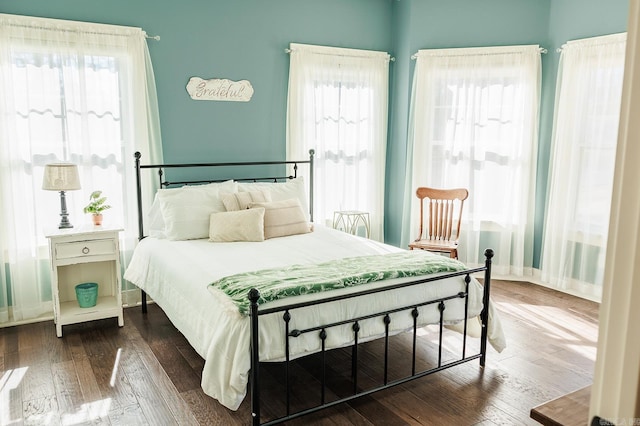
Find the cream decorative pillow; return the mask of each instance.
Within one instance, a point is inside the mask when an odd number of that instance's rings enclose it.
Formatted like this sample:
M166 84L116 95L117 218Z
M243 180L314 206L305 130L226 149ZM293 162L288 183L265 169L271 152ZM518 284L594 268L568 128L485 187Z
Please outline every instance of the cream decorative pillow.
M259 242L264 241L264 220L265 208L255 208L242 210L225 212L212 213L210 217L209 237L209 241L216 242L223 242L246 241Z
M246 192L225 193L220 196L225 207L226 211L234 211L247 209L251 202L268 202L272 201L271 195L269 190L259 189L254 191Z
M310 232L310 227L300 203L300 201L296 198L286 200L269 202L253 202L249 204L250 210L256 208L262 207L265 209L264 218L264 235L265 239L305 233Z
M309 210L307 198L308 185L305 185L305 182L302 176L293 179L289 179L284 182L238 182L238 193L254 191L264 189L270 191L271 199L273 201L281 201L293 198L297 198L300 202L302 208L306 218L309 220Z

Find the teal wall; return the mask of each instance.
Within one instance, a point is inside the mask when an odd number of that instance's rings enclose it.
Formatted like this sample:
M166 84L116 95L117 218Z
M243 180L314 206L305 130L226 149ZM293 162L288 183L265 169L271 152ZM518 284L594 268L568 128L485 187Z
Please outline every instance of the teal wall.
M413 64L410 56L416 51L411 48L411 28L419 18L412 13L413 0L393 1L393 10L392 19L394 31L392 41L392 51L396 59L392 64L390 70L390 96L388 133L386 178L385 219L385 242L400 246L401 225L403 220L403 201L405 170L407 151L406 140L407 142L409 109Z
M82 0L1 0L0 12L142 27L149 35L161 35L161 41L148 41L156 75L165 161L177 162L281 159L285 157L285 123L288 68L289 61L284 49L292 42L388 51L397 59L391 65L389 132L386 176L385 240L393 245L400 243L405 173L407 128L412 74L415 63L409 57L419 49L520 44L539 44L549 50L543 57L543 80L536 202L535 266L538 266L543 224L555 83L559 55L555 49L572 39L625 31L628 0L270 0L189 0L182 2L166 0L114 0L101 2ZM249 103L192 101L184 88L191 76L210 78L248 79L256 92Z
M76 0L1 0L0 12L142 27L150 35L160 35L162 40L148 42L155 71L165 158L167 162L217 161L282 159L285 155L285 116L289 58L284 49L292 42L391 51L391 2L387 0L188 0L184 1L162 0L120 0L98 1ZM208 102L191 100L185 88L191 76L206 78L248 79L255 91L251 102Z

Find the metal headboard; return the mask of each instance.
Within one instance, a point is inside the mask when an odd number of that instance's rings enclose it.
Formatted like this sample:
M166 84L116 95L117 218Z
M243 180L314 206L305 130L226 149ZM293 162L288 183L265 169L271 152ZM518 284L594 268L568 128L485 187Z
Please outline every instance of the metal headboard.
M139 239L144 239L144 230L142 204L142 196L141 169L157 169L160 188L166 188L170 186L196 184L202 184L225 181L229 179L196 180L180 181L171 182L164 179L164 170L170 168L191 168L214 167L255 166L282 165L293 165L293 175L281 176L234 178L237 181L251 181L255 182L262 181L278 181L297 178L298 164L309 164L309 210L311 223L313 220L313 199L314 177L314 156L315 152L312 148L309 152L309 159L298 161L272 161L250 162L208 163L172 164L156 164L144 165L140 164L141 152L135 152L136 185L138 216Z

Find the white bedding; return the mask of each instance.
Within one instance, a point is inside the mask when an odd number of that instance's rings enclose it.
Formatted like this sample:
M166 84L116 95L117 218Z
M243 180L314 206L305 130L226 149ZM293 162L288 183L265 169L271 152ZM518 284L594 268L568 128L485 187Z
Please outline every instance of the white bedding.
M294 264L308 264L350 257L397 252L401 249L316 225L315 232L255 242L212 243L207 240L172 241L147 237L138 244L124 277L145 291L159 304L175 326L205 360L202 382L203 391L232 410L236 410L245 396L250 366L249 335L249 317L242 317L228 297L207 285L225 276ZM354 304L354 299L304 308L304 312L292 312L291 328L301 328L334 320L406 305L419 300L427 300L465 290L462 278L449 279L384 293L383 298L375 295L365 296ZM260 316L260 359L264 361L280 360L284 357L283 346L284 325L280 314ZM292 339L291 354L300 356L319 350L319 340L314 334ZM490 304L489 341L500 352L506 344L498 318ZM349 325L328 332L327 348L343 346L353 341L353 333ZM482 309L482 287L475 279L470 284L469 317L476 317ZM378 337L384 330L381 320L362 321L359 342ZM464 318L464 300L456 299L448 302L444 320L456 321ZM404 312L392 316L391 328L397 332L411 327L411 317ZM435 306L420 308L419 324L435 323L440 319ZM301 301L316 294L272 302L262 306L271 307ZM364 286L322 293L320 297L361 290ZM366 284L370 287L384 286L397 280Z

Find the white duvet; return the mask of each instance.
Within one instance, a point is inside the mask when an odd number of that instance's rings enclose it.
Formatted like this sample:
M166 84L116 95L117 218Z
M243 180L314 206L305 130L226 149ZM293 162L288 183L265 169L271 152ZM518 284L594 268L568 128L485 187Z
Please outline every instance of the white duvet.
M354 236L317 225L313 233L271 239L261 242L212 243L207 240L173 241L148 237L138 243L124 277L146 292L159 304L175 326L205 360L201 384L204 392L232 410L236 410L245 396L250 366L249 334L249 318L241 316L235 306L226 295L208 285L212 282L227 275L296 264L309 264L350 257L398 252L399 248ZM462 277L445 280L360 298L314 306L291 312L291 328L300 328L410 304L418 300L427 300L456 293L465 289ZM280 314L260 316L260 360L265 361L281 360L284 356L284 325ZM319 350L320 341L314 333L291 340L292 358ZM488 333L490 342L498 352L506 346L499 319L490 304ZM353 332L348 325L328 330L327 348L343 346L353 342ZM381 319L362 321L358 341L366 341L380 336L385 331ZM482 309L482 287L474 278L470 284L469 317L476 317ZM362 290L365 286L306 296L300 296L269 303L262 306L271 307L301 301L310 297L314 298ZM464 318L464 300L456 299L448 302L444 314L447 321L454 322ZM412 318L406 313L393 314L390 328L396 332L412 327ZM439 314L434 305L420 309L419 321L421 325L439 321ZM366 284L369 287L385 286L398 280Z

